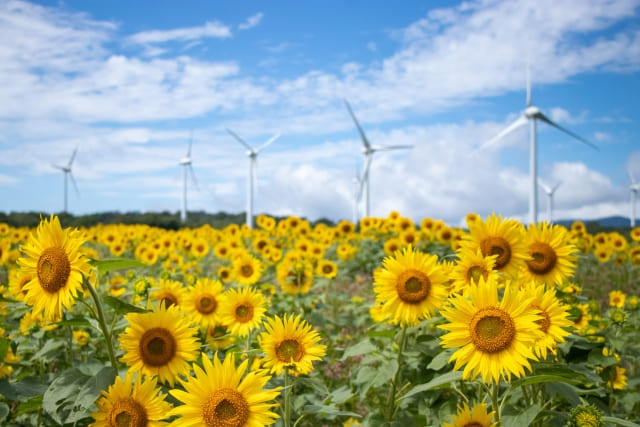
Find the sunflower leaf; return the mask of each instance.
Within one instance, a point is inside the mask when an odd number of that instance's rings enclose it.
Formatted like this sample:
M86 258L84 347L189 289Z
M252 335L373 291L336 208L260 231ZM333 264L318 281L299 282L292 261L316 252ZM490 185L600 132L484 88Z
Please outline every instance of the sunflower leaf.
M539 406L534 404L526 409L527 410L511 415L507 414L503 415L501 424L505 427L525 427L530 425L534 420L540 411L541 409Z
M341 360L344 360L350 357L367 354L377 349L376 345L368 338L346 349Z
M404 395L399 398L399 400L404 399L419 393L446 385L447 385L454 381L460 380L462 377L462 371L453 371L442 375L438 375L432 380L427 383L415 386Z
M635 423L630 421L614 417L606 416L604 418L603 416L603 421L610 423L627 427L640 427L640 424Z
M331 416L345 416L361 418L361 415L357 413L348 411L343 411L333 406L327 405L322 405L312 404L310 405L305 405L303 409L303 413L308 414L312 414L314 415L319 414Z
M102 296L103 301L112 308L119 314L126 314L130 312L142 313L149 312L146 309L130 304L110 295Z
M0 338L0 361L4 359L11 345L11 340L7 338Z
M139 261L131 259L126 259L115 258L111 259L98 260L92 259L89 263L98 269L99 273L102 274L111 271L131 268L144 267L147 265Z

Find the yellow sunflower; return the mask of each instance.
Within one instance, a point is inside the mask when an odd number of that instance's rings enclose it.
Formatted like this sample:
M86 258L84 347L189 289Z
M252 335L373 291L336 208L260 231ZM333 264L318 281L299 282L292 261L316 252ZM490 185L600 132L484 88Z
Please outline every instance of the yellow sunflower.
M616 307L620 308L624 307L626 296L626 294L622 292L617 290L614 290L609 292L609 305L612 307Z
M102 391L102 397L95 401L98 411L91 414L95 421L90 427L142 426L147 427L158 427L166 425L162 420L168 418L168 413L172 408L171 404L165 401L166 394L161 393L156 378L146 378L144 382L141 381L142 375L138 374L134 382L132 372L128 371L123 382L120 376L116 377L114 384L110 385L107 391Z
M281 261L276 268L276 280L285 293L297 295L298 294L304 294L308 293L313 283L314 276L313 273L313 266L309 263L303 260L288 261Z
M227 327L221 324L216 324L218 325L210 326L207 330L207 336L206 340L208 345L212 348L218 350L222 350L226 349L235 342L235 336L230 334Z
M481 277L486 281L490 274L497 274L494 270L496 255L484 256L480 248L478 248L474 251L468 248L462 247L457 254L459 260L454 268L452 273L453 283L453 291L456 292L462 291L470 286L476 286Z
M249 287L245 287L238 289L230 289L221 296L220 321L223 325L228 325L228 329L230 333L244 337L253 329L258 327L261 323L265 312L267 303L262 293Z
M223 266L219 267L216 274L222 283L226 283L230 281L232 277L232 272L230 268L226 266Z
M232 260L233 279L239 284L245 286L251 286L258 282L266 266L259 259L246 252L244 252Z
M565 342L565 337L571 333L566 330L574 324L568 318L569 314L568 307L562 304L556 296L555 288L547 288L546 290L544 285L539 285L531 284L525 288L528 295L535 297L530 304L531 307L537 310L542 317L537 323L542 334L534 344L534 353L542 360L546 359L548 350L555 355L557 343Z
M84 241L81 234L78 230L62 229L58 217L51 214L49 220L45 219L40 222L35 234L31 234L25 244L20 249L25 256L17 260L22 276L32 277L23 287L25 302L32 307L34 312L43 313L45 320L60 320L63 308L71 309L74 299L81 291L83 275L87 276L91 268L87 261L82 255L79 250Z
M171 389L170 394L183 404L171 410L170 415L177 415L181 417L172 422L171 426L178 427L199 427L203 426L220 427L260 427L273 424L278 415L271 410L277 405L274 401L280 393L281 388L265 389L265 385L271 377L263 369L246 373L248 366L248 358L236 368L234 355L229 352L221 364L216 352L213 358L213 364L206 354L202 354L203 370L200 366L193 364L193 370L195 375L181 382L185 390Z
M507 283L502 300L498 299L498 284L493 275L488 280L480 279L478 286L468 288L464 295L451 298L451 305L441 310L442 316L449 322L438 327L449 331L440 338L443 348L458 348L449 360L455 361L454 370L459 370L464 364L463 379L474 379L480 374L484 382L499 382L501 376L509 382L512 374L519 378L525 374L524 367L531 369L528 359L536 359L532 347L540 335L540 328L537 322L542 319L535 309L530 307L533 297L527 296L525 292Z
M511 277L515 277L523 266L528 258L526 245L523 236L524 232L521 224L513 219L507 219L503 220L500 215L491 214L486 221L479 221L469 225L470 229L463 246L468 247L473 251L480 248L484 257L496 254L495 269L506 274Z
M486 403L475 404L471 409L465 402L462 406L458 406L457 415L451 415L453 423L443 423L443 427L493 427L497 426L497 422L492 421L496 411L488 412L487 411Z
M576 267L575 247L569 243L566 229L559 225L550 225L544 221L535 225L530 225L527 230L525 239L530 259L526 263L521 272L524 281L532 281L538 284L560 285L573 275Z
M288 318L285 314L284 319L277 316L267 319L264 325L266 331L261 333L258 338L261 348L266 355L264 359L264 364L273 374L278 375L287 367L295 375L307 374L313 370L312 361L321 359L326 353L326 346L318 343L320 339L319 334L305 321L299 315L295 317L291 314Z
M333 261L326 259L321 259L318 263L316 269L316 273L321 276L331 279L336 277L337 273L337 265Z
M157 301L166 305L167 307L175 305L181 307L187 292L183 285L179 282L168 279L161 279L159 283L153 287L156 288L150 294L150 299L153 301Z
M173 385L178 375L187 373L189 368L188 363L195 360L200 345L196 337L197 330L189 325L188 321L179 311L177 306L166 307L161 303L157 311L142 313L130 313L124 317L130 324L119 337L120 346L125 352L121 359L125 363L134 371L150 376L157 375L159 380Z
M185 298L184 311L190 314L198 327L207 328L216 324L218 320L219 304L219 299L223 291L223 286L219 281L206 278L199 278L194 286L189 289Z
M628 379L626 373L626 369L616 365L612 371L611 379L608 381L607 385L615 390L622 390L626 387Z
M383 246L384 252L387 256L392 256L393 254L404 246L402 242L399 238L395 237L391 237L385 241Z
M426 318L430 318L441 305L447 294L448 279L444 274L441 266L437 264L438 255L427 255L410 246L383 260L383 268L374 272L374 290L377 302L384 302L383 311L383 316L389 315L391 323L405 325L414 325Z

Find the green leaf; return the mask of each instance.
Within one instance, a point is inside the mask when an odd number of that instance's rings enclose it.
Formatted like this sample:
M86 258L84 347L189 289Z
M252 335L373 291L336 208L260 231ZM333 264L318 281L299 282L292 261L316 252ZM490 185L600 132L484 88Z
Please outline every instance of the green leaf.
M517 414L511 415L503 415L502 419L501 419L503 427L525 427L530 425L539 413L541 409L539 406L534 404L528 408L523 412Z
M419 393L447 385L454 381L462 379L462 371L454 371L441 375L436 375L436 377L427 383L415 386L399 399L404 399Z
M441 369L449 364L449 359L456 349L446 349L433 358L431 362L427 365L427 369L437 370L436 371Z
M11 340L7 338L0 338L0 361L4 360L5 357L8 351L11 346Z
M333 391L329 396L327 400L334 404L338 405L343 403L350 399L354 395L348 386L343 386Z
M337 408L333 406L327 405L319 405L314 404L310 405L305 405L303 409L303 413L308 414L320 414L334 416L345 416L361 418L360 414L348 411L342 411Z
M112 308L119 314L126 314L130 312L143 313L148 312L149 310L130 304L110 295L105 295L107 296L103 296L103 301Z
M91 325L88 319L84 317L76 317L52 323L60 326L83 327L90 327Z
M146 264L136 260L120 258L114 259L95 260L91 260L90 263L97 268L100 274L102 274L111 271L132 268L142 267L146 267Z
M568 378L564 376L543 374L544 375L536 375L523 378L512 382L511 385L512 391L519 387L526 385L554 382L570 384L575 384L580 383L580 378Z
M383 338L388 338L392 339L396 336L397 332L397 330L393 329L387 329L383 330L372 330L367 332L367 334L370 338L374 338L378 337Z
M47 340L41 349L33 355L32 359L46 359L50 356L57 352L62 347L65 345L65 342L61 340Z
M42 403L42 407L53 419L59 423L73 423L89 416L89 409L93 407L94 402L100 397L102 391L112 384L115 378L115 373L111 367L104 367L94 376L86 375L76 368L65 371L53 381L44 394Z
M9 400L14 401L25 401L35 396L41 395L47 390L47 385L42 383L41 379L36 377L24 377L18 382L10 382L6 379L0 380L0 394L4 396Z
M370 353L378 348L373 344L369 338L368 338L346 349L342 357L342 361L350 357L351 357Z
M0 403L0 422L5 421L5 420L7 416L10 412L10 410L9 406L4 403Z
M623 426L630 427L640 427L640 424L635 423L630 421L614 417L605 416L604 418L603 416L603 421Z
M33 397L28 400L19 403L19 404L16 408L14 415L16 418L24 414L33 413L37 413L41 409L42 405L42 396L38 395Z

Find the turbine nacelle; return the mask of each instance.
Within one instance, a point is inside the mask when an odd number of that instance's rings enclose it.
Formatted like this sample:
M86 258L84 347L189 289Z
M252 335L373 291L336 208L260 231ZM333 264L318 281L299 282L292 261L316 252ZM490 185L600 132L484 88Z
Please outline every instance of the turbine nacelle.
M528 118L534 118L538 117L541 113L541 111L538 107L531 105L524 110L524 116Z
M192 164L191 163L191 158L186 157L181 159L180 158L179 164L184 166Z

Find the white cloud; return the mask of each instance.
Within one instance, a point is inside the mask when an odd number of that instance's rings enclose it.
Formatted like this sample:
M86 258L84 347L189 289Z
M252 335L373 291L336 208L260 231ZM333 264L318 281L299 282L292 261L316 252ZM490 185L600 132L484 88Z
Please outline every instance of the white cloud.
M245 22L238 25L238 29L241 30L245 30L250 29L257 26L261 22L264 15L261 11L249 17Z
M128 38L129 42L135 44L143 44L164 43L174 41L181 41L179 42L191 41L203 38L227 38L233 36L229 27L217 21L211 22L206 22L203 26L180 28L168 30L155 30L145 31L134 34Z

